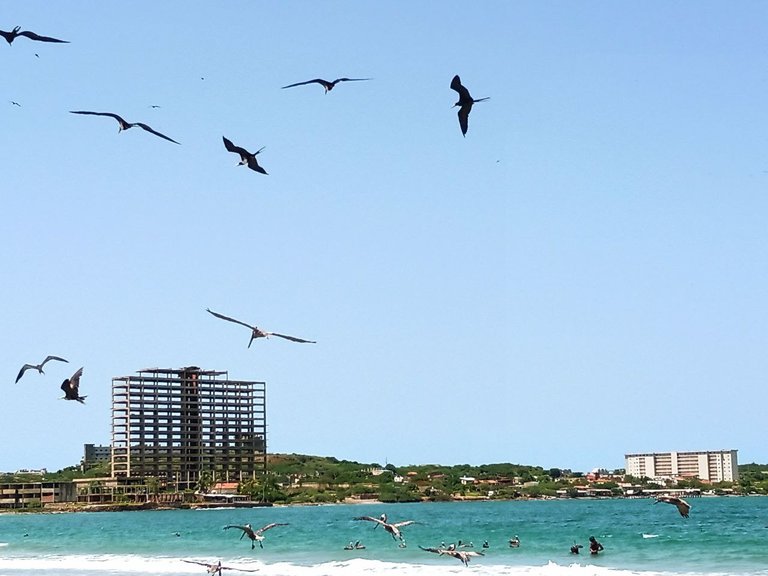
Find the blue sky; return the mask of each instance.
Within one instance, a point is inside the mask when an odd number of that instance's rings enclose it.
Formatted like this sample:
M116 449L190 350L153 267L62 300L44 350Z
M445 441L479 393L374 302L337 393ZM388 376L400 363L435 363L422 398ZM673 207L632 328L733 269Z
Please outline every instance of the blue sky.
M623 467L625 452L738 449L740 462L768 462L764 439L768 335L768 182L766 90L768 86L768 5L761 2L482 2L188 2L5 1L0 30L17 26L71 43L0 42L3 212L0 248L4 391L0 422L0 471L34 466L56 469L79 462L83 443L110 443L111 379L155 366L228 370L231 378L267 381L269 449L399 465L512 462L581 470ZM249 330L211 317L206 307L271 330L317 340L316 346L272 338L247 348ZM458 73L475 98L492 98L473 107L466 139L460 134L450 81ZM119 134L114 119L71 115L68 110L109 111L146 124L180 142L179 147L136 128ZM58 401L60 382L82 365L87 405ZM239 166L221 136L259 154L268 177ZM279 88L305 79L370 76L371 81L340 84L326 96L319 85ZM31 372L13 384L21 364L38 362L48 354L63 355L71 364L50 363L44 376Z

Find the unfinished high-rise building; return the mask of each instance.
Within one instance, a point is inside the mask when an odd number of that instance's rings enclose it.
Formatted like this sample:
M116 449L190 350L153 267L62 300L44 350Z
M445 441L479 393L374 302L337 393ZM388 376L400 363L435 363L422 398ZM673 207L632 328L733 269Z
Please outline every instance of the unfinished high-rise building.
M241 481L253 479L266 471L266 384L261 382L230 380L227 372L202 370L196 366L177 369L145 369L132 376L118 377L112 379L112 477L138 478L157 477L182 489L196 489L202 477L212 481Z

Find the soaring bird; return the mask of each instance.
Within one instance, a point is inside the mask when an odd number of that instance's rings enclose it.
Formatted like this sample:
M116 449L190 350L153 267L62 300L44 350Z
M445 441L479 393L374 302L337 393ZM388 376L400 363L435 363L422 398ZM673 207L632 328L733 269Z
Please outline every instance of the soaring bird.
M459 106L458 117L462 133L465 136L468 129L468 117L474 103L484 101L490 99L488 97L477 99L472 98L467 88L461 84L460 76L455 75L451 81L450 88L457 92L459 95L459 99L454 105L454 107Z
M28 364L24 364L19 372L15 381L17 383L22 377L26 370L31 369L37 370L40 374L44 374L43 367L47 362L53 360L65 362L69 361L65 359L57 356L49 355L39 364L35 365Z
M240 529L242 532L240 539L247 535L252 540L252 549L255 549L255 542L258 541L261 548L264 548L262 543L264 539L263 533L272 528L279 526L284 526L289 525L286 523L272 523L254 531L250 524L240 525L228 525L224 527L225 530L232 528Z
M79 388L80 378L83 372L83 367L81 367L69 378L64 380L61 387L65 395L62 399L69 400L75 400L83 404L86 396L79 396Z
M404 539L400 528L415 523L415 521L411 520L394 523L388 523L386 514L382 514L379 519L369 516L365 516L355 517L354 520L359 520L370 521L376 523L374 529L380 525L389 533L392 535L393 539L403 541Z
M353 78L341 77L343 78L338 78L331 82L323 79L318 78L306 81L296 83L281 87L284 89L314 83L322 85L326 94L334 88L338 82L363 81L371 80L371 78Z
M84 115L88 115L105 116L113 118L118 122L119 128L119 132L138 126L144 130L164 139L177 144L181 144L180 143L159 132L156 131L146 124L139 122L130 123L117 114L106 112L80 111L70 111L70 113Z
M422 550L443 555L447 555L455 558L461 561L467 567L472 557L484 556L484 553L475 551L465 550L459 550L455 548L447 547L449 548L437 547L439 548L431 547L427 547L419 546Z
M207 574L216 574L217 576L221 576L224 569L241 571L248 572L255 572L259 570L254 569L250 569L236 568L227 566L223 566L220 561L213 563L209 563L183 559L182 561L189 563L196 564L207 567Z
M274 336L300 343L316 343L315 341L307 340L283 334L272 332L267 332L262 330L255 326L250 325L238 320L231 318L208 309L206 309L209 313L218 318L239 324L252 330L251 338L248 345L249 349L254 339L265 337Z
M0 36L4 37L10 46L18 36L23 36L35 41L54 43L70 43L67 41L50 37L42 36L30 31L22 31L20 26L15 26L12 31L8 32L0 30Z
M676 506L681 516L685 518L689 518L689 513L691 506L684 500L680 498L667 495L659 496L653 504L661 502L672 504Z
M231 152L239 154L241 159L238 165L246 165L251 169L260 173L267 175L266 170L258 164L256 157L265 147L263 147L254 153L249 152L243 148L235 145L227 138L223 136L223 141L226 149Z

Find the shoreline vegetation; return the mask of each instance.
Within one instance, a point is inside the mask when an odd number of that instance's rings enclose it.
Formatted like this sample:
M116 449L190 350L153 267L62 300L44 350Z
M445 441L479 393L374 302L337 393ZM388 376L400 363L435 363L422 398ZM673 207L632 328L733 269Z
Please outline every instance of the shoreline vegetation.
M503 463L474 466L466 465L417 465L396 467L392 465L366 464L334 458L293 454L273 454L268 457L267 473L257 478L235 483L203 471L196 490L179 490L165 478L149 477L127 483L110 477L109 462L86 468L72 466L54 473L0 474L0 512L41 512L45 513L181 509L267 506L485 500L512 500L578 498L648 498L664 492L677 492L690 496L768 495L768 465L752 464L739 465L739 481L710 484L697 478L638 478L625 474L623 470L594 470L586 474L564 469ZM7 505L14 486L31 487L56 484L72 484L75 496L67 499L52 497L28 498Z

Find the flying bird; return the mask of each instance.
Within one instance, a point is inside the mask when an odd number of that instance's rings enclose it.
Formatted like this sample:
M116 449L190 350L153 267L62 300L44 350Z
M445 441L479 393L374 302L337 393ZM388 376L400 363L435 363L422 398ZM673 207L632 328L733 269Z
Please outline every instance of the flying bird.
M454 105L454 107L459 106L458 117L461 130L463 135L465 136L468 129L468 117L474 103L480 102L490 99L488 97L477 99L472 98L467 88L461 84L460 76L455 74L449 87L459 94L459 99Z
M180 143L159 132L156 131L146 124L139 122L130 123L117 114L106 112L78 111L70 111L70 113L84 115L88 115L105 116L113 118L118 122L119 128L118 132L138 126L144 130L164 139L177 144L181 144Z
M10 46L16 38L20 36L26 37L32 40L36 41L54 43L70 43L67 41L45 36L41 36L31 31L22 31L20 26L15 26L12 31L8 32L0 30L0 36L4 37Z
M443 555L447 555L455 558L461 561L467 567L472 557L484 556L484 553L475 551L465 550L459 550L451 547L445 548L440 547L436 548L419 546L422 550Z
M371 80L371 78L353 78L341 77L343 78L338 78L331 82L323 79L318 78L306 81L296 83L281 87L284 89L314 83L320 84L323 87L326 94L334 88L338 82L363 81Z
M374 529L381 525L386 531L392 535L393 539L403 541L404 539L400 528L415 523L415 521L411 520L394 523L387 523L387 514L382 514L379 519L369 516L365 516L355 517L354 520L359 520L370 521L376 523Z
M255 542L258 541L261 548L264 548L262 543L264 539L263 533L272 528L279 526L285 526L289 524L285 523L272 523L254 531L250 524L240 525L228 525L224 527L225 530L232 528L240 529L242 532L240 539L247 535L251 539L252 543L251 548L255 549Z
M315 341L307 340L283 334L272 332L267 332L262 330L255 326L250 325L243 322L215 312L209 309L205 309L211 314L216 317L227 321L236 323L246 327L252 330L251 338L248 345L249 349L254 339L265 337L274 336L300 343L316 343Z
M26 370L31 369L37 370L40 374L44 374L43 367L48 361L54 360L64 362L69 362L65 359L57 356L49 355L40 363L36 365L28 364L24 364L18 374L15 381L17 383L22 377Z
M83 372L83 367L81 367L69 378L64 380L61 387L65 395L62 399L69 400L75 400L84 404L84 400L87 396L79 396L79 388L80 378Z
M659 496L653 504L661 502L672 504L677 508L681 516L685 518L689 518L689 513L691 506L684 500L680 498L672 496L665 495L663 496Z
M220 561L213 563L209 563L182 559L182 561L189 563L197 564L203 566L207 568L206 572L209 574L215 574L221 576L222 574L222 570L234 570L248 572L255 572L259 570L251 569L236 568L227 566L223 566Z
M10 100L12 101L8 101L13 105L19 107L21 107L20 103Z
M241 159L238 165L246 165L251 169L260 173L267 175L266 170L258 164L256 157L265 147L263 147L254 153L249 152L243 148L235 145L228 139L223 136L223 141L226 149L231 152L239 154Z

